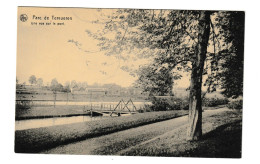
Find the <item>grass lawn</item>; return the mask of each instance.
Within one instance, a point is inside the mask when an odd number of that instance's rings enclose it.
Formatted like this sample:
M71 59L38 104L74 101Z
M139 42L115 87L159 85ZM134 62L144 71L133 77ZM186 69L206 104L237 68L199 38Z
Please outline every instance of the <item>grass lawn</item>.
M111 133L135 127L152 123L169 119L185 115L189 112L187 111L165 111L163 112L155 112L139 113L134 115L122 117L114 117L107 119L102 120L98 120L90 122L79 123L42 128L32 129L17 131L15 133L15 152L20 153L35 153L52 148L57 146L79 141L89 138Z
M203 118L203 135L202 139L198 141L194 141L190 142L185 140L187 126L183 126L173 131L164 134L158 137L127 149L118 153L120 155L143 156L155 156L178 157L204 157L227 158L241 158L242 127L242 115L241 111L226 111L226 112L208 117Z

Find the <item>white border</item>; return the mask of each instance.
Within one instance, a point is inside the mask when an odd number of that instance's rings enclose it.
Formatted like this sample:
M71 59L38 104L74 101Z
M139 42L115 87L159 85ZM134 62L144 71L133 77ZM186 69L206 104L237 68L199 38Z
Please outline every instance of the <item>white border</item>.
M1 44L1 64L1 107L0 123L1 137L0 142L1 152L0 157L1 163L10 163L14 162L23 163L56 163L54 162L65 163L80 162L85 163L92 162L125 163L133 163L137 162L144 163L159 163L163 162L176 163L195 163L200 162L201 164L206 163L234 163L238 164L247 162L258 163L259 159L259 142L260 138L259 133L260 128L259 117L260 113L259 103L260 99L259 94L259 58L260 54L258 49L259 45L259 5L254 1L230 0L216 0L215 2L207 0L187 0L183 1L165 0L150 1L132 0L76 0L26 0L15 0L13 1L2 1L2 6L0 18L1 26L1 36L0 40ZM242 159L238 160L230 159L208 159L186 158L133 157L97 156L54 155L27 155L14 153L14 110L15 88L16 66L16 35L17 28L16 23L17 17L17 6L35 6L58 7L73 7L116 8L146 8L169 9L196 9L219 10L241 10L246 11L246 26L245 49L245 73L244 80L245 84L244 91L243 135L243 144Z

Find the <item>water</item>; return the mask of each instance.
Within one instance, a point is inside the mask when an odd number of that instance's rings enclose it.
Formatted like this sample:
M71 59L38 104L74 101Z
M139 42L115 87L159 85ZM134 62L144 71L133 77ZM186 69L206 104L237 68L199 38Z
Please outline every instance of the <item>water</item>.
M64 117L57 117L51 118L37 119L19 120L15 121L15 130L23 130L37 128L44 127L48 127L58 125L62 125L76 123L93 121L98 120L107 119L111 118L110 115L111 114L103 114L103 116L97 116L93 117L89 116L82 116ZM130 116L131 114L129 113L127 114L121 114L121 116ZM112 116L117 118L117 114L113 114Z
M108 117L97 116L99 117L83 116L76 116L72 117L61 117L51 118L39 119L35 119L23 120L15 121L15 130L23 130L36 128L53 126L58 125L62 125L75 123L92 121L97 120L99 120L107 118Z
M15 121L15 130L23 130L35 128L46 127L58 125L61 125L75 123L84 122L103 119L108 118L110 118L105 116L110 116L110 114L104 114L103 116L97 117L84 116L64 117L49 118L41 119L20 120ZM93 110L114 110L114 109L118 103L119 102L75 102L57 101L55 106L64 105L79 105L89 107L91 106ZM53 105L53 101L33 101L33 105ZM128 111L128 108L133 112L134 110L132 104L128 104L126 109L122 103L119 109L124 109L124 111ZM138 109L146 104L150 104L150 102L134 102L135 107ZM120 116L126 116L129 114L123 114Z

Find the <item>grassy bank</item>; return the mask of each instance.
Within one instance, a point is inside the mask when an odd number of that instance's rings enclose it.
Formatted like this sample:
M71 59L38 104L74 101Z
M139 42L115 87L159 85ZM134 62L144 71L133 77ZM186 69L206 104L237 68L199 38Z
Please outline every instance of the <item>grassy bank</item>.
M89 138L103 135L135 127L152 123L169 119L185 115L187 114L187 111L165 111L163 112L155 112L141 113L130 116L122 117L115 117L103 120L99 120L90 122L80 123L50 127L41 128L25 130L15 132L15 152L20 153L35 153L55 147L59 145L62 145L82 140Z

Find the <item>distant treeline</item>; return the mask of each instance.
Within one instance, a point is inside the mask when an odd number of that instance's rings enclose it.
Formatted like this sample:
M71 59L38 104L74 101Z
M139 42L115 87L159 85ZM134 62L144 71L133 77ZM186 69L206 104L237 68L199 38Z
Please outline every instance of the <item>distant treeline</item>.
M146 95L144 94L143 94L141 89L133 87L123 87L114 83L106 84L101 84L95 83L91 85L90 85L86 82L78 82L74 80L70 82L69 81L64 84L59 83L56 78L52 79L52 81L46 85L43 85L43 81L40 77L39 80L35 77L30 77L29 79L30 85L26 85L26 83L20 84L17 79L16 90L16 92L19 94L41 93L50 92L56 93L59 92L65 93L80 94L90 94L97 95L95 94L102 95L119 95L117 96L124 95Z

